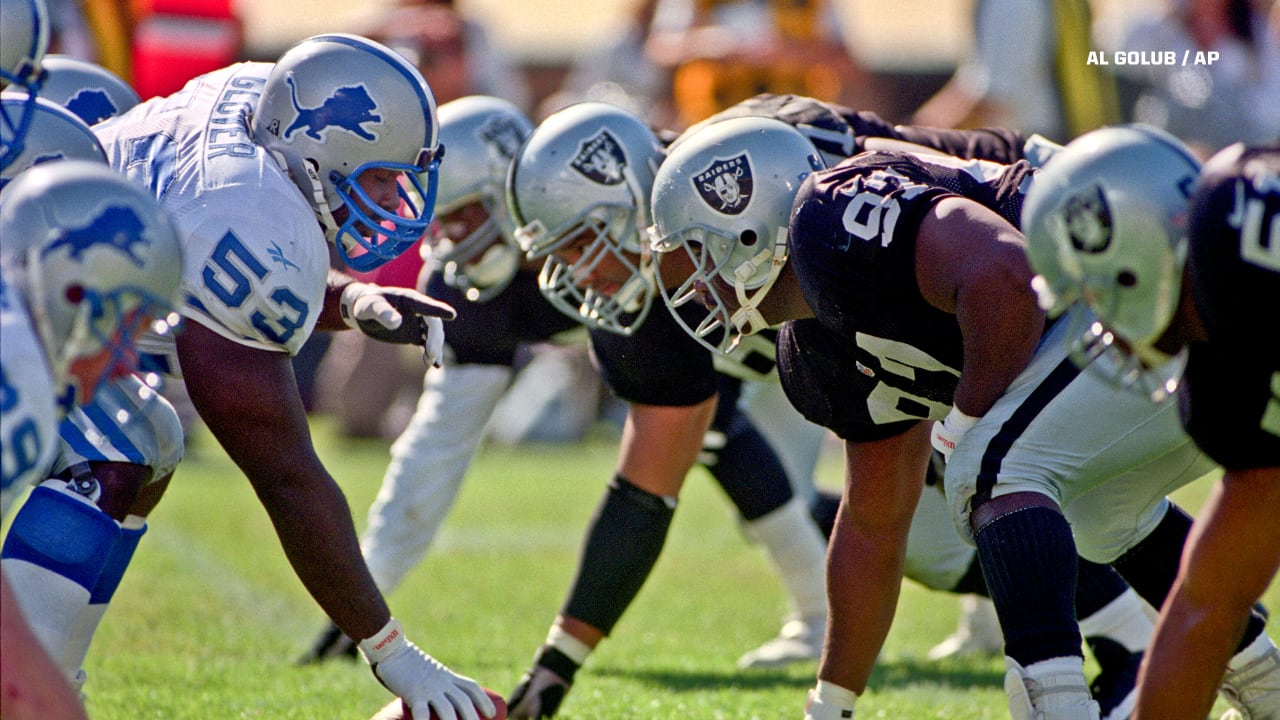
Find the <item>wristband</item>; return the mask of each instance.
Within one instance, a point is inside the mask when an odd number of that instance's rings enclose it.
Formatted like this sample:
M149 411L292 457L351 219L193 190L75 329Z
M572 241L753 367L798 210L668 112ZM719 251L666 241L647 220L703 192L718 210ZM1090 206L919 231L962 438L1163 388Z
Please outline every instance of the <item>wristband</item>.
M934 448L948 458L961 438L979 422L980 418L966 414L954 405L944 420L934 423L931 441Z
M359 642L358 647L369 664L376 667L380 662L407 645L407 640L400 622L392 617L384 627L372 636Z

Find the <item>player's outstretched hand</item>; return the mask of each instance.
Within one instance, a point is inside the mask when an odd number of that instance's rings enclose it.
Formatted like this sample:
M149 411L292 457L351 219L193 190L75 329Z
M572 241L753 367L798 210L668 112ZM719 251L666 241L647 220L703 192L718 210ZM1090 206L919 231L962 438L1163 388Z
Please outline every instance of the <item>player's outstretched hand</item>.
M454 320L456 313L453 307L419 292L405 288L389 287L357 282L347 285L342 291L340 303L341 314L346 324L379 341L403 344L414 344L424 347L427 363L435 364L443 349L444 339L443 320Z
M477 720L493 718L497 712L494 703L476 681L453 672L407 640L399 622L393 617L379 633L359 643L359 647L379 681L393 693L400 697L415 717L449 720Z

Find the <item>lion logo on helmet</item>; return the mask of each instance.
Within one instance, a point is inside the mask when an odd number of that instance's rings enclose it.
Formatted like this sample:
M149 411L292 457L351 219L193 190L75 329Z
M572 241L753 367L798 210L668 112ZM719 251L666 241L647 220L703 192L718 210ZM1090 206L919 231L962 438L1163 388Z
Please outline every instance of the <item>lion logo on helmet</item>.
M58 238L44 249L41 256L47 256L62 247L68 247L70 258L78 262L83 254L92 248L106 246L122 252L139 268L145 264L133 249L138 245L149 245L150 241L144 235L146 227L143 221L132 208L124 206L109 206L85 225L78 228L68 228L60 231Z
M332 127L348 131L367 141L375 141L378 137L363 127L364 123L382 123L381 116L374 113L379 108L364 85L341 86L317 107L305 108L299 102L294 78L290 76L285 79L291 90L291 99L298 116L284 132L283 138L287 140L296 130L305 129L306 135L316 140L322 140L322 132Z
M744 211L750 199L753 188L753 174L749 158L744 153L728 159L717 158L701 171L693 175L692 180L695 188L705 203L717 211L729 215L737 215Z

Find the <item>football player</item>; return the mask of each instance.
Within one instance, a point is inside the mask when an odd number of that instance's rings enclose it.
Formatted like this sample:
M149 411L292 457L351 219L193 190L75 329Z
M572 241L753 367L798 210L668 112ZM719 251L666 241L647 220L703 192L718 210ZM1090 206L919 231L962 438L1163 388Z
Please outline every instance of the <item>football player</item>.
M547 257L538 281L555 305L591 327L593 350L607 382L631 405L615 477L588 531L575 583L534 662L508 702L513 718L553 716L585 659L612 628L636 594L659 553L678 493L717 398L711 354L679 331L680 324L699 328L706 312L687 303L674 314L648 312L661 283L654 283L655 266L635 232L649 205L638 193L651 184L652 166L664 160L649 132L620 111L585 102L554 115L538 128L514 160L508 177L508 198L520 228L516 236L532 257ZM869 113L855 113L793 96L764 96L708 123L707 128L734 121L725 118L773 115L775 125L805 127L807 154L817 156L815 145L836 158L852 154L862 143L904 143L913 138L966 152L1022 154L1024 139L1008 130L966 133L893 127ZM1130 701L1136 658L1150 628L1133 593L1104 565L1090 565L1091 589L1106 601L1079 604L1086 615L1109 608L1108 631L1133 619L1139 628L1125 638L1118 665L1128 677L1106 682L1115 707ZM696 193L730 210L752 194L752 180L737 156L730 154L716 159L725 172L718 183L706 172L700 184L680 185L671 192ZM929 572L936 556L913 568L923 579L947 576L953 590L964 577ZM750 258L758 266L770 264L771 244ZM693 129L671 145L675 152L699 131ZM676 373L669 357L684 360ZM600 121L599 114L618 118L611 124ZM949 545L960 546L961 540L951 532Z
M1115 131L1070 144L1044 171L1028 196L1025 213L1030 257L1042 303L1054 314L1079 301L1090 307L1099 320L1097 343L1110 343L1128 353L1131 380L1167 393L1176 385L1183 425L1197 445L1224 467L1224 473L1192 531L1169 601L1165 604L1142 672L1136 718L1167 720L1205 717L1217 687L1235 708L1228 715L1235 718L1280 718L1280 653L1249 625L1241 642L1242 620L1280 568L1280 365L1273 344L1260 343L1253 317L1280 297L1280 147L1229 146L1205 163L1193 188L1183 173L1167 180L1150 169L1168 150L1161 135ZM1175 357L1186 362L1180 376L1168 373L1149 378Z
M180 246L171 223L152 196L97 161L65 160L27 170L5 189L0 214L0 322L4 337L0 353L0 514L5 514L16 493L47 478L57 442L56 422L75 403L89 402L109 382L130 372L137 363L135 340L150 325L155 333L169 333L182 264ZM15 518L5 542L0 584L3 595L0 713L7 718L85 718L78 696L57 667L55 653L33 615L13 591L41 581L48 538L76 537L89 552L58 555L64 578L86 596L97 581L100 560L120 534L118 526L102 516L83 493L64 482L49 481L35 488Z
M147 343L155 370L183 378L199 415L254 486L300 579L331 618L359 643L377 678L418 715L454 713L469 720L492 716L495 708L476 682L452 672L413 645L390 613L361 559L351 517L342 494L315 454L289 360L313 330L357 328L378 340L421 345L432 363L443 345L442 319L451 319L454 310L419 293L356 282L328 268L330 250L352 270L370 271L408 249L428 226L435 197L439 159L434 98L418 71L385 47L354 35L331 34L308 38L284 53L276 63L242 63L201 76L170 98L156 98L94 128L115 168L155 192L170 210L191 260L183 280L185 329L176 342ZM144 513L155 499L136 495L136 486L126 490L120 503L131 514Z
M902 574L905 539L933 448L947 457L945 484L957 531L974 543L1004 632L1010 710L1015 719L1096 720L1100 712L1083 675L1081 639L1073 611L1079 556L1113 565L1139 594L1158 607L1170 587L1190 518L1165 498L1166 493L1207 473L1213 466L1177 427L1176 407L1114 393L1111 368L1078 369L1069 361L1073 318L1047 322L1035 299L1019 224L1024 189L1034 183L1034 169L1024 161L1009 165L899 152L866 152L823 170L803 136L784 123L751 117L708 127L675 148L655 179L653 250L681 254L681 265L661 264L664 299L675 311L701 302L715 318L686 328L703 343L724 351L740 336L780 322L779 371L789 397L805 415L845 439L846 491L828 557L828 577L858 579L828 584L831 614L817 686L809 692L807 719L851 717L891 622ZM1197 168L1189 154L1171 151L1153 172L1190 180ZM1250 614L1244 642L1266 644L1261 614Z

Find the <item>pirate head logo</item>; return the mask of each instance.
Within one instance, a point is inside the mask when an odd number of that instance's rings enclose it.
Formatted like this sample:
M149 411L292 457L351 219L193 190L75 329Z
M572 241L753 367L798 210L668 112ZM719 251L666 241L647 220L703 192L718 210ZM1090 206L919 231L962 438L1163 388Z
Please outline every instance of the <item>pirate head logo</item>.
M368 141L375 141L378 137L363 127L365 123L382 123L382 117L374 112L379 108L364 85L341 86L317 107L303 107L299 102L293 77L289 76L285 78L291 90L291 99L298 116L284 132L283 138L287 140L297 130L303 130L304 134L315 140L323 140L321 133L330 128L342 129Z
M489 119L479 128L478 133L480 137L493 154L505 162L513 158L523 142L520 128L514 121L507 117L496 116Z
M577 153L571 162L573 168L592 181L604 185L618 185L624 181L624 170L627 164L627 159L618 141L606 130L603 130L580 145Z
M716 158L704 169L693 175L692 181L696 190L704 202L717 211L729 215L737 215L744 211L751 197L753 186L753 173L748 157L744 153L728 159Z
M1106 251L1111 245L1113 224L1110 209L1100 186L1093 186L1069 198L1062 207L1061 215L1067 237L1073 248L1083 253L1094 254Z

